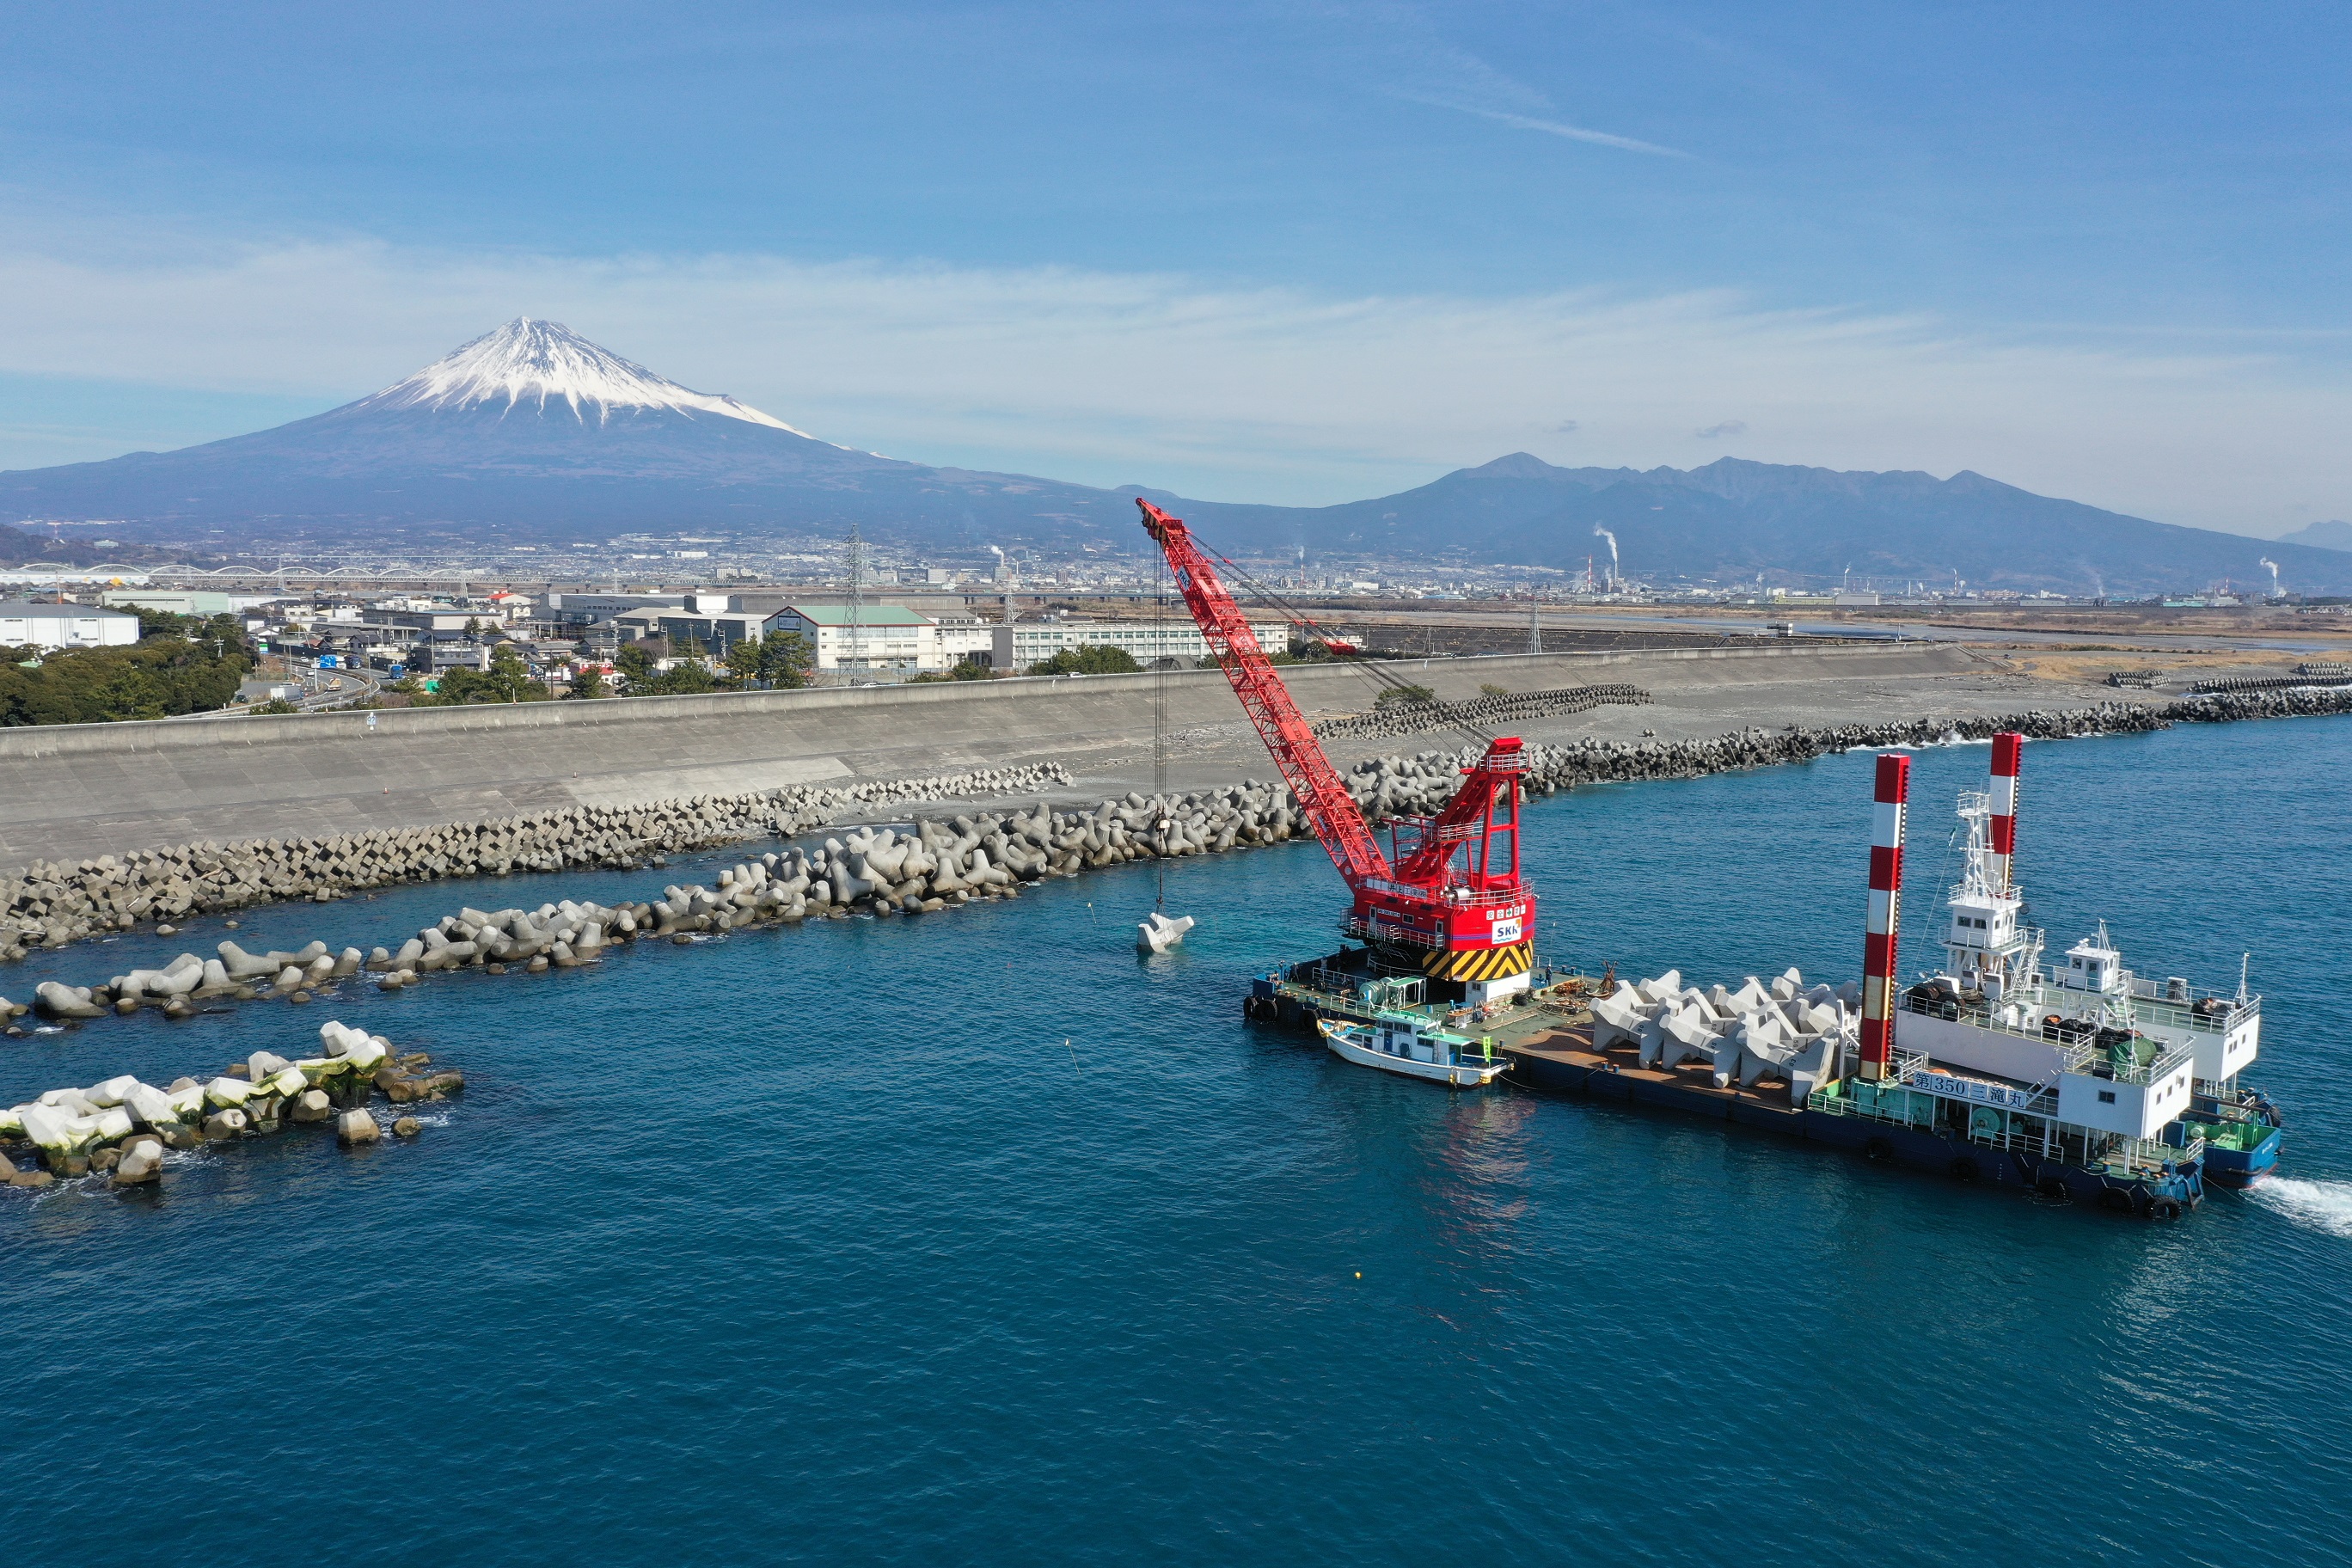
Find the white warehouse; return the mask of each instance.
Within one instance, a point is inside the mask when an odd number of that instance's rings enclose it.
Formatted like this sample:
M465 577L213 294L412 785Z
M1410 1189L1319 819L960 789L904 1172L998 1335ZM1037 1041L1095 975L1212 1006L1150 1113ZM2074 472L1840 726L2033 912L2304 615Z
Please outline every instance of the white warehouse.
M992 625L992 662L995 669L1015 673L1027 670L1064 651L1092 646L1122 648L1147 669L1158 659L1172 658L1192 663L1210 657L1206 641L1188 614L1173 614L1160 620L1020 622ZM1291 627L1286 621L1252 622L1252 630L1262 648L1270 653L1288 650Z
M16 600L0 602L0 647L31 646L43 648L129 646L140 640L140 622L134 615L72 603L40 603Z

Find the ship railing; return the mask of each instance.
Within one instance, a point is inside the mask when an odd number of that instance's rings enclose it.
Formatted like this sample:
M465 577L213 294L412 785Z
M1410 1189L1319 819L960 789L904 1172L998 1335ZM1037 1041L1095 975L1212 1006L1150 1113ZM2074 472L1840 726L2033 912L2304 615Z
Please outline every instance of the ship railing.
M1367 879L1360 885L1362 892L1393 897L1412 902L1431 902L1448 908L1486 908L1530 901L1533 895L1524 887L1480 889L1459 884L1412 884L1390 879Z
M2168 1047L2149 1065L2108 1065L2106 1052L2095 1043L2096 1022L2087 1019L2067 1021L2083 1031L2084 1037L2069 1041L2052 1037L2037 1017L2026 1022L2010 1022L1988 1006L1974 1006L1932 998L1918 998L1905 991L1898 1001L1903 1011L1964 1023L1979 1029L2058 1047L2060 1071L2091 1072L2126 1083L2145 1084L2168 1073L2192 1053L2189 1046ZM2039 1005L2027 1010L2039 1014Z
M1972 1144L2009 1152L2040 1154L2044 1146L2044 1138L2039 1131L2007 1130L1996 1132L1977 1131L1972 1126L1965 1140Z
M2201 1134L2193 1136L2181 1147L2153 1140L2117 1135L2110 1139L2103 1150L2085 1162L2086 1168L2127 1179L2159 1175L2168 1163L2177 1169L2202 1158L2207 1142Z
M2140 1085L2149 1084L2168 1076L2180 1066L2193 1059L2194 1050L2190 1045L2169 1047L2158 1054L2145 1067L2136 1065L2113 1067L2104 1071L2095 1060L2089 1070L2101 1077L2110 1077L2116 1081Z
M2233 997L2214 997L2195 999L2221 1003L2221 1006L2199 1013L2194 1004L2161 994L2148 995L2142 988L2153 983L2135 983L2133 996L2134 1012L2139 1019L2170 1027L2211 1034L2224 1034L2248 1019L2260 1016L2261 997L2254 995L2240 1005Z
M1368 920L1350 917L1342 922L1342 934L1370 942L1391 942L1433 949L1444 945L1443 928L1435 923L1413 921L1381 913Z
M1933 1070L1931 1058L1927 1053L1907 1051L1896 1047L1892 1053L1893 1058L1887 1081L1898 1084L1905 1083L1915 1074L1921 1071Z
M2191 1092L2198 1099L2212 1101L2221 1113L2239 1112L2251 1114L2256 1108L2256 1097L2240 1085L2235 1077L2225 1080L2211 1080L2200 1078L2192 1079Z
M1807 1097L1806 1109L1833 1115L1850 1117L1915 1129L1920 1124L1907 1115L1899 1115L1883 1105L1864 1105L1832 1087L1814 1090Z

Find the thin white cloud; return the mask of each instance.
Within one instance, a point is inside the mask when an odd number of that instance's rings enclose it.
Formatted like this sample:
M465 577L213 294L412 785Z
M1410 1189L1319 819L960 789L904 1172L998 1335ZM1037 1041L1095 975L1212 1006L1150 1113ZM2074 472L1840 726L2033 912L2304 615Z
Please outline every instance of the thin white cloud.
M1697 429L1692 433L1696 438L1711 440L1744 434L1749 429L1745 421L1733 419L1721 421Z
M1741 440L1746 457L1845 468L1974 469L2042 491L2172 521L2274 532L2317 513L2352 513L2352 478L2335 458L2352 413L2352 380L2323 360L1964 332L1926 318L1762 309L1734 292L1640 296L1591 289L1518 297L1341 296L1214 287L1179 276L807 261L761 256L583 258L414 249L362 240L223 247L190 243L104 248L92 237L72 255L0 252L0 374L74 377L228 394L315 397L320 406L376 390L515 314L551 317L692 388L730 394L825 438L902 457L1019 470L1106 485L1134 480L1220 499L1326 502L1382 493L1519 448L1585 464L1688 465L1693 434L1738 406L1764 432ZM29 431L10 442L9 466L95 457L81 431L71 450L40 456ZM152 446L170 434L125 426L118 450ZM1560 432L1559 407L1580 409L1573 439Z
M1658 144L1544 118L1453 100L1440 96L1400 90L1394 95L1404 100L1467 114L1518 129L1537 132L1573 141L1650 155L1678 159L1692 158L1688 153Z

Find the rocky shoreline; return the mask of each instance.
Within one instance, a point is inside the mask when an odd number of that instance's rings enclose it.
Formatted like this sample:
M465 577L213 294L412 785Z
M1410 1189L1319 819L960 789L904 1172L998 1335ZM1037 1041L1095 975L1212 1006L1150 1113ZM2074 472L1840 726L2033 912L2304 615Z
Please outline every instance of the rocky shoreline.
M428 1073L434 1059L425 1053L400 1054L383 1038L332 1020L320 1027L320 1055L292 1060L261 1050L205 1082L185 1076L161 1089L125 1074L89 1087L52 1089L31 1101L0 1110L0 1176L9 1186L41 1187L58 1180L105 1173L116 1188L152 1185L159 1180L166 1152L274 1134L289 1124L333 1124L339 1142L348 1148L377 1142L383 1130L369 1105L378 1092L394 1105L447 1099L466 1089L464 1074L451 1070ZM415 1137L422 1124L404 1114L391 1123L395 1137ZM12 1156L26 1149L37 1156L37 1166L18 1169Z
M585 806L476 822L301 839L253 839L226 844L205 842L66 864L36 862L20 876L0 879L0 961L20 960L33 947L57 948L97 935L198 915L229 913L261 903L309 899L323 902L354 892L424 880L572 868L631 868L656 857L752 838L802 834L851 813L905 801L1031 794L1070 782L1057 763L894 780L844 787L792 786L761 793L681 797L630 806Z
M753 921L935 912L979 898L1013 896L1024 882L1123 862L1286 841L1309 830L1293 795L1281 784L1252 781L1229 788L1104 801L1090 810L990 811L918 822L912 834L874 827L746 860L712 889L669 887L659 900L611 907L566 900L530 911L463 910L422 931L397 952L332 952L323 941L295 952L248 955L226 942L215 960L184 953L169 965L86 987L45 984L36 1000L47 1016L85 1019L152 1006L184 1014L201 997L301 999L366 967L392 987L442 967L541 970L589 961L602 945L644 934L676 938ZM160 915L236 910L273 898L331 899L350 891L434 878L578 866L632 868L658 856L753 837L802 836L844 814L900 800L1031 793L1070 783L1066 769L1052 764L824 790L803 787L624 808L579 807L530 817L313 841L254 841L225 848L206 846L45 868L0 887L0 901L20 931L53 947ZM1589 742L1529 747L1528 783L1541 795L1594 783L1691 778L1853 750L1981 738L2010 729L2037 739L2147 732L2174 724L2352 713L2352 689L2212 694L2160 704L2109 702L2087 709L1776 731L1751 730L1701 742ZM1373 819L1431 813L1453 794L1465 752L1433 751L1356 763L1349 787Z

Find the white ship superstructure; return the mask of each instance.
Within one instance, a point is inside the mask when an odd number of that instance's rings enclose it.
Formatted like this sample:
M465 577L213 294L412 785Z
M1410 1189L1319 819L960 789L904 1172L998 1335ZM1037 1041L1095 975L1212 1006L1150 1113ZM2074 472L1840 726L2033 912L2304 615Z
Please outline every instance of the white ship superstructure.
M1855 1109L1893 1104L1908 1125L1919 1120L1913 1096L1965 1103L1969 1110L1924 1107L1927 1124L1960 1128L1969 1141L2107 1171L2202 1172L2211 1142L2213 1175L2235 1184L2258 1178L2276 1158L2276 1114L2237 1081L2260 1051L2261 998L2247 992L2242 973L2234 994L2197 990L2184 977L2146 980L2127 967L2104 925L2043 967L2044 932L2027 924L2013 867L2021 736L1996 736L1990 790L1962 794L1958 810L1967 835L1961 879L1947 893L1942 968L1904 989L1893 1011L1893 1059L1880 1082L1850 1086Z

